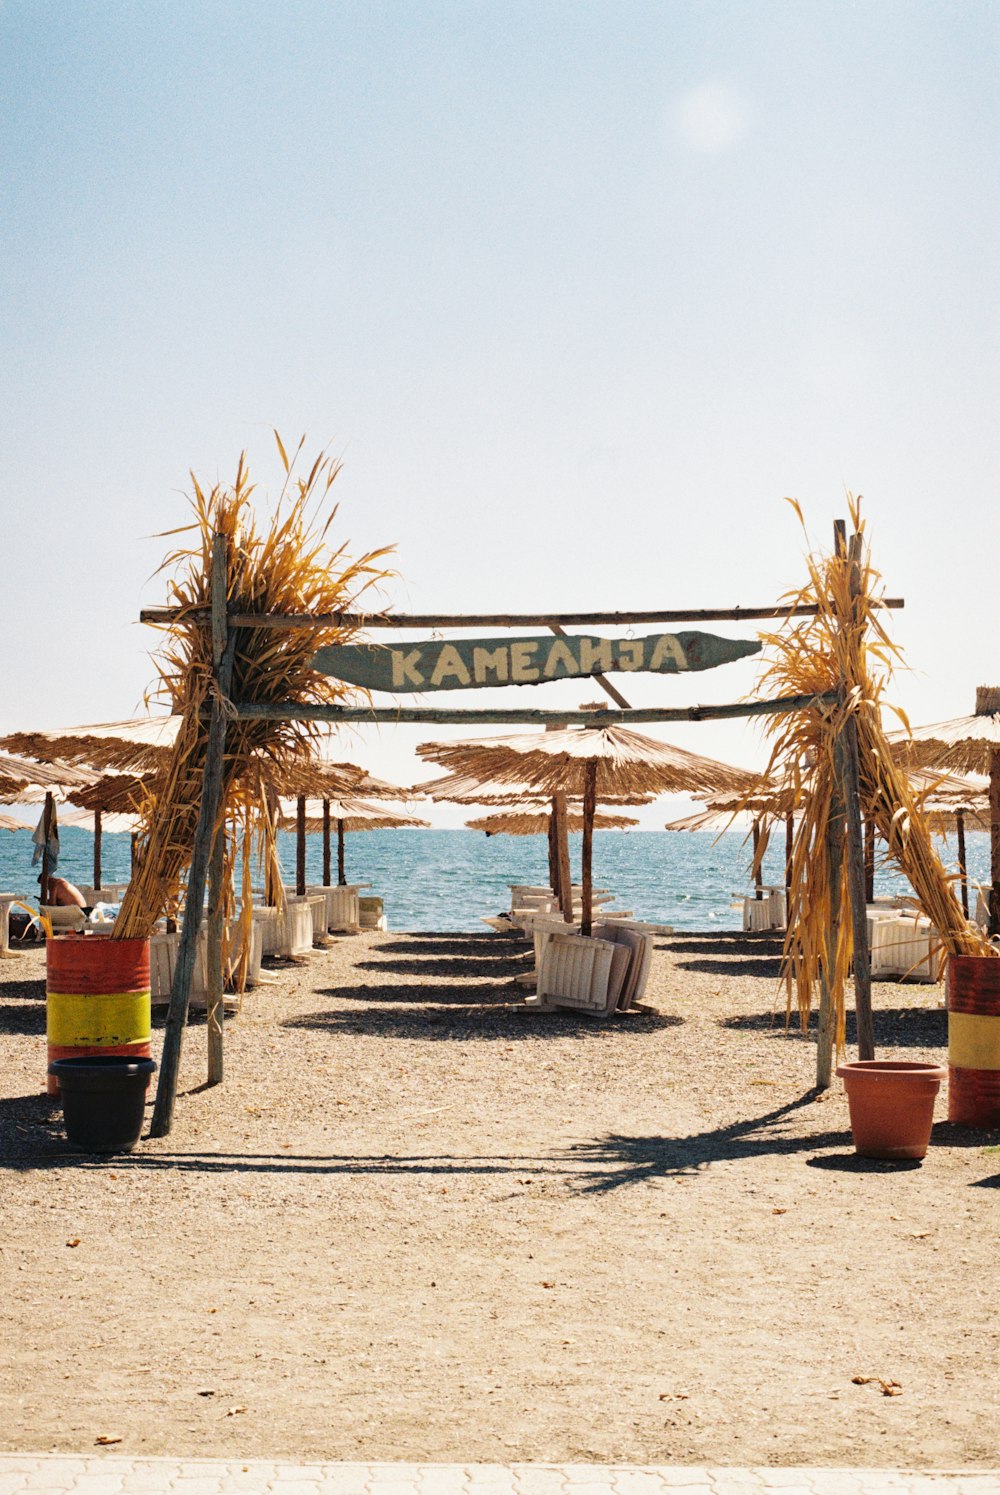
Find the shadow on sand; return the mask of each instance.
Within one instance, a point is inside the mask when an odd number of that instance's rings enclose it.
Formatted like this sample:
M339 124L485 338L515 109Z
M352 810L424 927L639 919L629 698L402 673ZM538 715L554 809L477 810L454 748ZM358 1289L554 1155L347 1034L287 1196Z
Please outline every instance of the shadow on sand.
M785 1121L813 1099L813 1094L751 1120L683 1137L635 1136L619 1133L543 1153L483 1155L429 1154L289 1154L211 1152L131 1153L102 1159L72 1151L60 1138L59 1122L52 1119L52 1105L43 1096L20 1097L2 1104L0 1130L6 1131L12 1121L19 1134L15 1147L5 1148L0 1168L18 1170L102 1167L111 1162L116 1170L137 1169L146 1172L181 1170L203 1173L262 1173L288 1175L486 1176L526 1175L561 1183L568 1191L603 1192L679 1175L691 1175L713 1164L769 1155L809 1152L845 1142L843 1132L822 1132L804 1136L782 1131Z
M425 959L409 958L392 958L356 961L355 969L404 975L423 975L447 981L463 978L486 977L499 981L508 980L531 966L531 952L526 951L500 959L496 958L488 959L455 955L443 958L439 956Z
M684 1020L640 1005L614 1017L613 1029L604 1020L564 1009L551 1013L534 1012L524 1006L520 994L485 1002L481 986L453 993L446 989L409 986L402 988L362 988L333 991L327 994L359 1002L358 1008L314 1012L285 1019L283 1026L331 1033L351 1033L398 1039L515 1041L557 1037L606 1042L611 1035L633 1037L680 1025Z
M945 1048L947 1044L947 1014L943 1009L916 1007L876 1007L873 1012L873 1024L876 1046L888 1048ZM719 1020L722 1027L736 1031L764 1032L814 1044L819 1014L815 1010L810 1014L807 1032L803 1033L797 1012L793 1012L787 1022L785 1012L767 1011L736 1016ZM849 1046L857 1044L856 1014L850 1009L846 1015L846 1041Z

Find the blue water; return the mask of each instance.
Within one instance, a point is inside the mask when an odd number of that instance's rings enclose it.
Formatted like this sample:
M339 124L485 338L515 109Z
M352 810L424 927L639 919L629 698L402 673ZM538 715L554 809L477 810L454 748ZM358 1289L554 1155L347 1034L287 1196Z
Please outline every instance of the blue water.
M346 838L346 875L350 882L370 883L373 891L383 897L391 930L482 930L480 918L510 907L509 883L547 884L547 845L545 837L486 836L473 830L411 830L356 833ZM637 918L671 924L680 929L739 928L741 913L731 908L731 894L748 890L750 849L740 833L728 833L717 840L710 832L596 832L594 839L594 884L614 890L618 906L631 909ZM37 868L32 869L30 831L0 832L0 891L37 894ZM59 873L80 884L92 882L93 836L84 829L62 828ZM128 880L130 847L128 835L104 835L102 859L104 883ZM989 867L989 836L980 832L966 836L970 877L985 882ZM780 834L768 849L764 866L764 882L783 883L784 837ZM322 881L322 837L307 838L307 881ZM899 875L880 867L876 873L876 895L907 891ZM295 881L295 837L282 833L281 854L288 884ZM935 842L946 866L954 867L958 853L954 837ZM579 879L580 836L569 838L574 881Z

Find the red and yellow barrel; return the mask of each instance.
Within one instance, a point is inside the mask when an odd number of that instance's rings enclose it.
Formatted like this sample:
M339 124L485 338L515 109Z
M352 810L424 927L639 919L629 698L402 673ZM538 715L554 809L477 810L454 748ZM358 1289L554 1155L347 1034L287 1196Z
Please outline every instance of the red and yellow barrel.
M978 1128L1000 1128L1000 957L951 956L949 962L948 989L949 1079L948 1120L957 1124Z
M48 1060L96 1055L126 1055L133 1058L150 1058L151 1022L149 940L140 939L117 940L70 934L51 937L46 943L47 969L47 1020ZM49 1094L59 1094L56 1080L51 1075L46 1082Z

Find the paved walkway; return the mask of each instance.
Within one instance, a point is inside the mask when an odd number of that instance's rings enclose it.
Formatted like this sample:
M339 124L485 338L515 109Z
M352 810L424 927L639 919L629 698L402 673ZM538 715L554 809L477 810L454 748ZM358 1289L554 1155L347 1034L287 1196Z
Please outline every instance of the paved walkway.
M0 1495L166 1495L222 1495L243 1491L261 1495L603 1495L665 1495L669 1492L712 1495L864 1495L891 1491L906 1495L1000 1495L1000 1469L991 1472L789 1468L714 1469L683 1466L513 1464L508 1466L381 1463L325 1463L298 1465L275 1461L174 1460L91 1454L80 1456L48 1455L0 1455Z

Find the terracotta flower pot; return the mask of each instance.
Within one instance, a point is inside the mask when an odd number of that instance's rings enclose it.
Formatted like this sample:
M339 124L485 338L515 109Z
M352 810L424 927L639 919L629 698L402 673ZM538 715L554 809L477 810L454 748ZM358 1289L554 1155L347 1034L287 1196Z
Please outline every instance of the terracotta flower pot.
M936 1094L947 1073L945 1066L928 1063L888 1060L852 1061L838 1066L835 1074L843 1079L848 1098L852 1133L856 1151L860 1156L882 1159L922 1159L926 1154L930 1138Z

